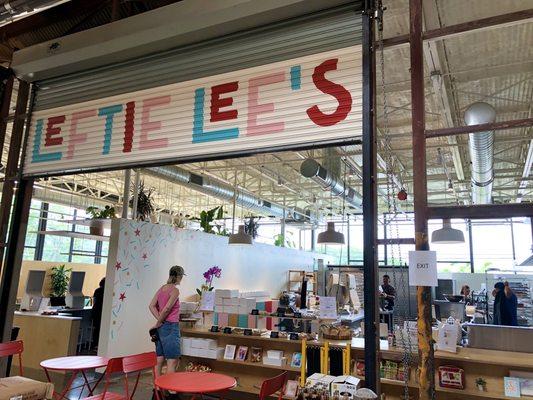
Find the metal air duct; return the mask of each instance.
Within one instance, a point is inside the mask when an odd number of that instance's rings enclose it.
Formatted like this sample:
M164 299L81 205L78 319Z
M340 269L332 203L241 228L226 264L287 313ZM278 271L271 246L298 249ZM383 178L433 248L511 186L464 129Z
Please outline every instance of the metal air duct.
M472 204L486 204L491 203L494 174L493 167L493 153L494 131L487 131L469 134L469 148L471 164ZM467 125L474 125L494 122L496 118L496 111L491 105L483 102L476 102L469 106L465 113L464 119Z
M326 169L315 160L309 158L302 162L300 169L301 174L305 177L313 180L325 189L330 190L334 196L344 196L346 201L356 208L361 209L362 203L362 197L352 188L346 185L344 181L335 177L331 172Z
M28 13L32 12L37 9L50 6L56 3L61 3L57 0L11 0L0 3L0 23L5 21L11 18L15 18L21 14L26 12Z
M234 191L234 187L226 183L210 177L201 176L176 166L166 166L147 168L142 170L153 176L189 187L204 194L229 202L233 201ZM236 199L236 203L245 208L264 214L282 218L287 217L291 214L296 220L299 215L301 220L307 219L306 213L295 210L284 209L283 206L269 202L242 190L237 190Z

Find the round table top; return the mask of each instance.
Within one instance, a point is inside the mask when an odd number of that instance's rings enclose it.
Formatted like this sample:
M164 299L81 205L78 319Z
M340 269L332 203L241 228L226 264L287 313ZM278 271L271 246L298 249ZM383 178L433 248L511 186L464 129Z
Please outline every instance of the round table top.
M236 386L237 381L233 377L215 373L197 372L178 372L159 376L155 381L156 386L160 388L182 393L196 393L200 394L217 392L231 389Z
M43 368L53 370L81 370L99 368L107 366L108 359L103 357L97 356L69 356L67 357L63 357L50 359L42 361L39 365Z

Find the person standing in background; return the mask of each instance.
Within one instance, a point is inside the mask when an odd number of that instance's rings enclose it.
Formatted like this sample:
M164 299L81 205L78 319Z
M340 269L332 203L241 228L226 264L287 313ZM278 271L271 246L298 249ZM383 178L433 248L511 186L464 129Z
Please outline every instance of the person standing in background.
M494 302L494 310L493 325L518 326L517 313L517 306L518 304L516 296L510 287L508 282L498 282L494 285L494 289L492 293L495 299Z
M157 376L161 375L164 361L166 360L167 364L166 374L175 372L178 366L181 354L180 341L179 316L180 306L178 285L180 284L185 273L183 267L177 265L170 268L169 277L166 283L158 289L149 305L149 309L157 321L152 329L157 329L156 351L157 357Z
M94 291L93 298L93 304L91 312L91 316L93 329L92 334L92 349L97 351L98 345L99 337L101 321L104 294L105 286L105 276L99 283L99 287Z
M471 290L469 286L467 285L463 285L461 289L460 293L464 298L464 303L467 305L472 305L474 304L473 301L471 294Z
M381 296L384 302L384 309L390 311L394 310L394 302L396 295L396 291L394 287L390 283L390 276L386 274L383 277L383 283L381 286L380 296Z

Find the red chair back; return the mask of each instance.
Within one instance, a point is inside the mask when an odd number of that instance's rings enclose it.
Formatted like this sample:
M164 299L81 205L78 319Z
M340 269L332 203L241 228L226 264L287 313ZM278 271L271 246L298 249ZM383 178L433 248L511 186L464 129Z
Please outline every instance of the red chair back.
M122 356L117 358L113 358L109 359L105 372L105 382L104 389L102 395L102 399L105 399L105 396L108 391L111 380L111 375L118 373L123 373L122 360ZM127 390L127 382L128 381L124 380L125 390Z
M266 400L270 396L275 393L279 391L279 395L278 399L282 400L283 393L288 374L284 371L283 373L275 377L263 381L260 391L259 398L261 400Z
M145 370L151 369L152 377L155 393L156 400L160 400L159 392L155 385L155 381L156 373L155 368L157 364L157 357L155 352L149 352L123 357L122 362L122 368L125 374L126 384L126 399L132 399L135 393L141 373ZM136 381L131 394L129 394L127 376L128 373L137 373Z
M18 355L19 361L19 376L23 376L22 356L23 348L23 341L20 340L16 341L12 341L4 343L0 343L0 357L7 357L15 355Z

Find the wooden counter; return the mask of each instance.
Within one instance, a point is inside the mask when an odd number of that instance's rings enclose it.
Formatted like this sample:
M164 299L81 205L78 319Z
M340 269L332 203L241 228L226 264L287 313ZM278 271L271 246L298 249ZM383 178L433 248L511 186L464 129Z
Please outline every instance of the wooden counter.
M76 354L76 344L77 346L81 318L61 315L55 316L49 316L41 315L36 312L15 312L13 325L20 328L18 339L24 341L24 350L22 358L24 368L37 370L41 369L39 364L42 360ZM18 358L13 358L13 366L18 365Z
M438 376L436 374L437 398L447 400L461 400L487 398L496 399L506 399L503 387L503 376L509 376L509 370L533 371L533 354L469 348L458 348L457 354L439 351L435 353L436 370L439 366L447 365L464 368L466 380L465 390L443 388L438 386ZM279 349L288 352L299 352L301 348L301 341L291 341L287 339L272 339L268 337L233 335L209 332L207 328L186 328L181 330L183 336L203 337L217 339L221 346L230 343L261 347L265 349ZM249 363L243 363L221 360L213 360L201 359L215 370L223 372L226 368L231 371L231 375L237 377L239 383L236 391L251 394L257 394L257 387L265 377L275 375L277 371L269 371L269 367L261 364L255 364L252 369ZM381 379L383 393L387 394L387 399L399 399L403 391L404 382L387 379ZM404 354L403 349L395 347L389 348L387 341L380 340L380 355L383 360L402 360ZM351 340L352 359L364 359L364 338L355 338ZM411 353L412 372L408 383L410 395L416 398L418 389L414 373L417 361L417 354ZM483 392L478 391L474 381L481 376L487 383L487 391ZM331 346L346 346L347 341L328 341ZM290 379L295 379L297 375L297 369L286 368L291 374ZM322 345L325 341L308 341L308 345ZM533 399L533 397L522 396L522 399Z

